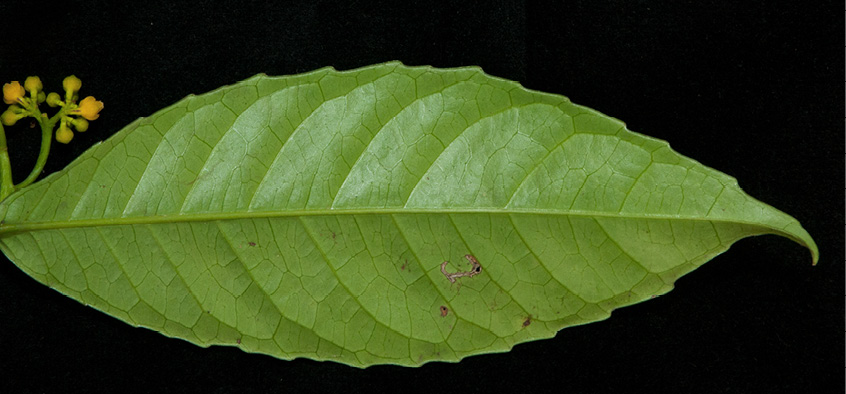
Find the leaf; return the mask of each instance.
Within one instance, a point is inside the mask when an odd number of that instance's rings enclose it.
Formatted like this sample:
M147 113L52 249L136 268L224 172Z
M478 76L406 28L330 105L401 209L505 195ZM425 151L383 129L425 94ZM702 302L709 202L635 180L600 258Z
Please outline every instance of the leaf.
M73 298L127 322L201 345L229 345L286 359L301 357L340 362L359 367L385 363L414 366L433 360L455 361L469 355L509 350L516 343L551 337L561 328L606 319L612 310L669 292L675 280L719 254L740 238L767 233L783 235L809 248L816 264L817 246L795 219L743 193L734 179L673 152L665 142L628 131L621 122L558 96L526 90L517 83L487 76L477 68L438 69L389 63L341 73L329 68L289 77L260 76L199 96L191 96L151 116L134 122L63 169L0 203L0 249L27 274ZM482 268L481 273L450 279L444 273L469 272L473 256Z

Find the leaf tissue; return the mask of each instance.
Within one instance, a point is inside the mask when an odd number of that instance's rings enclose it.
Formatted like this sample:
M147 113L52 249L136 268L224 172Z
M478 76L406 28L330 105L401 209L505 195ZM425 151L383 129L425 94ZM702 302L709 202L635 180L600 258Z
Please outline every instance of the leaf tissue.
M431 361L455 361L474 354L506 351L518 343L554 336L561 328L606 319L612 310L668 292L676 279L721 253L741 237L777 233L811 249L813 263L819 258L815 243L795 219L743 193L735 179L673 152L667 143L627 130L623 123L559 96L524 89L518 83L488 76L476 67L445 69L406 66L396 62L342 72L327 68L300 75L279 77L257 76L203 95L191 96L147 118L141 118L87 151L65 169L13 193L0 204L0 249L28 275L68 296L133 325L146 327L202 346L228 345L284 359L304 357L364 367L376 364L416 366Z

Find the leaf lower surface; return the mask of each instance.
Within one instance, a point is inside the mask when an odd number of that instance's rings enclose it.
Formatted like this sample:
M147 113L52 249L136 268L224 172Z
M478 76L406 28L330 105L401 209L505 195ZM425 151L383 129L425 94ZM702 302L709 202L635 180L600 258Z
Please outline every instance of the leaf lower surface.
M295 76L271 77L260 75L200 96L190 96L148 118L140 119L86 152L64 170L12 195L0 205L0 249L28 275L68 296L136 326L142 326L201 345L230 345L284 359L304 357L364 367L376 364L418 365L431 361L456 361L469 355L505 351L518 343L554 336L561 328L606 319L612 310L668 292L676 280L747 236L769 233L785 236L809 248L814 262L819 258L815 243L795 219L745 194L734 179L676 153L664 142L627 130L623 123L558 96L524 89L517 83L492 77L473 67L450 69L405 66L395 62L342 72L329 68ZM477 257L483 273L450 282L440 270L445 260L449 272L469 270L466 254Z

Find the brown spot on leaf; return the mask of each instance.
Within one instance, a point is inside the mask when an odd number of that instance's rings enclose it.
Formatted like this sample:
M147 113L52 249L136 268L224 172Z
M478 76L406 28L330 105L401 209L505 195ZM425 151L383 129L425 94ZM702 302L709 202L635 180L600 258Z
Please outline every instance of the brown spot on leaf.
M531 324L532 320L531 315L527 316L522 324L522 327L527 327Z
M249 244L248 245L252 247L256 246L256 243L251 241L247 243Z
M442 305L441 307L440 305L440 313L441 317L445 317L448 315L449 311L449 310L446 306Z
M401 266L401 270L403 270L403 272L406 268L408 263L408 261L409 260L405 259L403 264Z
M333 231L329 230L327 233L321 232L319 234L320 236L325 238L326 239L330 239L334 242L332 243L337 245L337 241L336 236L337 238L337 233Z

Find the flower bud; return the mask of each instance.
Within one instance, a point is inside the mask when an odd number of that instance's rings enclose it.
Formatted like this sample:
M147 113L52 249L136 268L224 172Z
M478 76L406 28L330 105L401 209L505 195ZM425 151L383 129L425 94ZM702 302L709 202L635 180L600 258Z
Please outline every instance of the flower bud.
M63 120L60 126L56 133L56 140L61 143L67 144L71 141L73 137L73 133Z
M82 118L76 118L71 121L72 124L77 131L81 132L85 132L88 128L89 124L88 121Z
M70 95L80 90L81 86L81 80L74 75L66 77L63 81L63 86L66 92Z
M62 104L60 95L58 93L52 92L47 95L46 99L47 105L51 107L55 107L60 105Z
M36 96L43 88L43 85L39 77L35 76L28 76L24 83L24 87L26 91L31 92L35 92Z
M0 123L7 126L11 126L15 124L15 123L26 115L24 114L17 113L10 108L3 112L0 116Z

